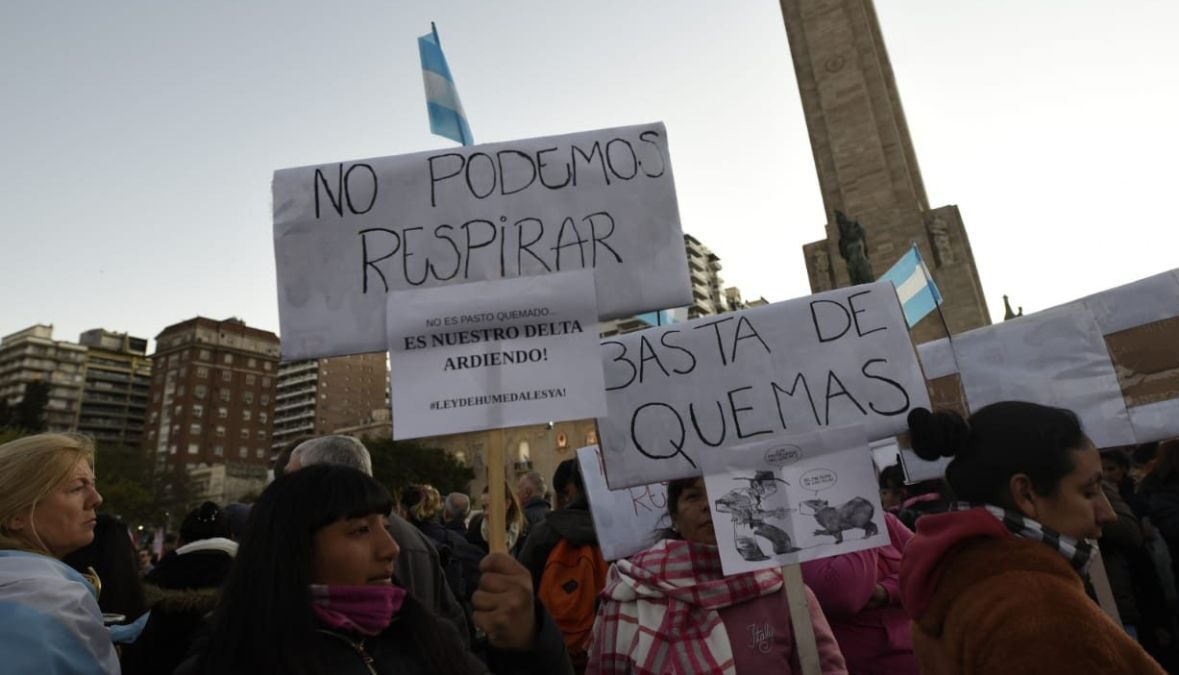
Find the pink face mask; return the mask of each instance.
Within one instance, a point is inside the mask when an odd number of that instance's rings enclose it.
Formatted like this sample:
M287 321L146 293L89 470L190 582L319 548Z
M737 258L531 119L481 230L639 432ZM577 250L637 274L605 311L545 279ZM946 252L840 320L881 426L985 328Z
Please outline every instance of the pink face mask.
M388 627L403 604L407 591L403 588L391 585L333 586L310 585L313 611L318 619L331 628L366 636L377 636Z

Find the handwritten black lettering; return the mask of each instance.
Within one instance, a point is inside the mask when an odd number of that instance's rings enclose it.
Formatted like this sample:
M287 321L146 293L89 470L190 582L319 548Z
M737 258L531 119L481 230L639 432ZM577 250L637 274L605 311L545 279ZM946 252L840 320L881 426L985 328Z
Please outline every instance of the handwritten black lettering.
M466 159L462 154L456 153L448 153L429 157L427 161L430 177L431 204L432 208L437 206L437 194L436 189L439 182L452 178L462 173L466 163ZM460 162L457 167L453 172L440 175L435 172L435 163L448 159L456 159Z
M911 400L907 392L901 384L890 378L869 372L869 368L876 364L887 364L887 360L882 358L876 358L868 360L862 367L861 371L864 376L871 380L876 380L885 383L899 392L905 401L896 408L889 410L884 410L877 408L873 402L869 402L869 408L878 414L886 416L893 416L902 414L907 412L910 408Z

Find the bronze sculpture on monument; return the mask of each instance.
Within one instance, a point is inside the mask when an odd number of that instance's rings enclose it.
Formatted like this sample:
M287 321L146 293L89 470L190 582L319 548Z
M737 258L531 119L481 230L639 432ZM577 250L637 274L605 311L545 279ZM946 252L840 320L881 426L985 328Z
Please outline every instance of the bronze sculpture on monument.
M841 257L845 260L851 284L855 285L873 282L875 278L867 253L866 230L862 224L855 220L849 219L842 211L836 210L836 218L840 233L839 250Z

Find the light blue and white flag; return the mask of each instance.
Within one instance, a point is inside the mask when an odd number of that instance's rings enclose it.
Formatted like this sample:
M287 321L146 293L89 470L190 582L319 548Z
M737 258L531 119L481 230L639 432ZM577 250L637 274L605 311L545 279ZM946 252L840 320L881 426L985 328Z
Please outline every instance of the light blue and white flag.
M944 301L939 290L929 273L917 245L913 244L910 250L895 263L879 280L893 282L903 309L908 326L912 327Z
M7 673L51 673L55 675L97 675L120 672L111 632L104 627L95 589L77 572L56 559L38 554L0 550L0 658L3 662L0 671Z
M432 22L432 32L418 38L419 47L430 127L432 133L451 139L464 145L472 145L474 141L452 76L442 49L436 28Z

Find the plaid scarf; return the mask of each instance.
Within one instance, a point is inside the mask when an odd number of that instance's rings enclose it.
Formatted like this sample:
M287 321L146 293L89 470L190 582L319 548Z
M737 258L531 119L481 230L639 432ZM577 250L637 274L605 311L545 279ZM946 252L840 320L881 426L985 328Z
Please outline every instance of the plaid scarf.
M597 620L587 675L610 674L658 675L677 674L735 674L735 666L727 633L717 610L778 591L783 584L777 568L723 577L718 547L677 540L665 540L628 560L619 560L610 569Z
M1087 540L1079 540L1057 532L1032 519L1026 517L1019 513L989 504L976 504L965 502L958 502L951 507L953 511L963 511L976 508L982 508L999 520L1011 533L1018 537L1043 543L1059 552L1082 577L1087 578L1090 566L1093 558L1094 542Z

